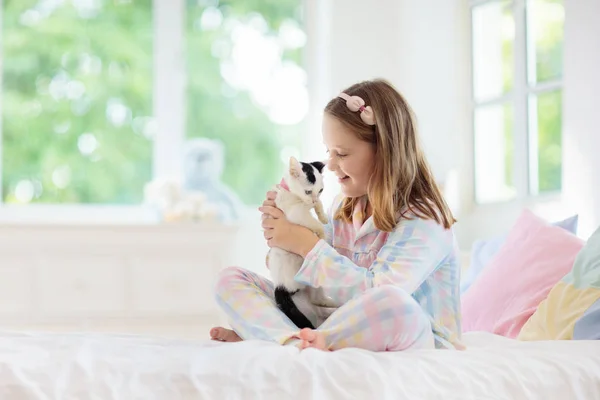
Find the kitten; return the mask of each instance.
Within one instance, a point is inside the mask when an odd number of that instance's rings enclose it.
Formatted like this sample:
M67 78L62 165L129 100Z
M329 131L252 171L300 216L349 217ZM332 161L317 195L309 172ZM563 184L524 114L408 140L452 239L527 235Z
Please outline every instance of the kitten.
M320 162L303 163L291 156L288 170L277 191L275 202L277 208L281 209L288 220L292 223L304 226L312 231L320 238L324 238L324 225L328 222L320 197L323 190L323 173L324 163ZM309 301L308 298L315 296L305 290L305 285L298 283L294 279L303 262L303 257L279 248L270 248L267 258L268 267L275 287L275 300L278 307L300 329L307 327L313 329L313 325L308 319L297 307L297 303ZM310 213L314 207L318 220Z

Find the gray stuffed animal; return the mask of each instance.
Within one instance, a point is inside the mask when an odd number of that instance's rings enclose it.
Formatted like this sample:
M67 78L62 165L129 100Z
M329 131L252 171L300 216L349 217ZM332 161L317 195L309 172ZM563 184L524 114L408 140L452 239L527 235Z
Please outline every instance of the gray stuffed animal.
M232 222L239 219L241 211L244 206L242 202L236 194L220 180L223 171L225 155L223 145L221 141L205 138L196 138L187 141L185 145L183 162L184 176L184 190L190 192L201 192L206 196L206 200L213 205L216 209L219 220L226 222Z

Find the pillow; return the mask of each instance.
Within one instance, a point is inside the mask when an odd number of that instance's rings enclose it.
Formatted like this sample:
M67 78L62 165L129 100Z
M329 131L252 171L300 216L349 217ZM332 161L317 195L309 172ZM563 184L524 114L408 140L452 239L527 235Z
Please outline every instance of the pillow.
M600 298L589 307L579 320L575 323L573 333L573 340L600 340Z
M522 327L536 310L538 306L546 297L554 285L569 272L578 253L585 244L582 240L564 229L551 225L528 210L524 210L509 233L504 244L462 298L462 317L463 331L485 331L512 338L516 338Z
M478 240L473 243L469 267L466 272L460 283L461 289L461 294L465 293L487 265L492 258L500 249L506 240L507 234L505 234L486 240ZM554 222L552 225L560 227L574 234L577 234L578 220L578 215L574 215L561 221Z
M523 327L517 339L524 340L596 339L600 339L600 228L598 228L589 239L577 257L570 272L552 288L547 298L539 305L538 309Z

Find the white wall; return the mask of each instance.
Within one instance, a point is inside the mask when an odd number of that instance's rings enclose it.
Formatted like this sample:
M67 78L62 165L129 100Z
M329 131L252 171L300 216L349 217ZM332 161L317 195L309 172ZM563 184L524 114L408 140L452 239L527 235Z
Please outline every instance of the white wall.
M600 42L600 25L597 20L600 15L600 2L596 0L574 0L565 2L566 12L564 66L564 82L565 86L563 98L564 124L564 171L563 178L565 203L580 213L580 234L587 236L600 225Z

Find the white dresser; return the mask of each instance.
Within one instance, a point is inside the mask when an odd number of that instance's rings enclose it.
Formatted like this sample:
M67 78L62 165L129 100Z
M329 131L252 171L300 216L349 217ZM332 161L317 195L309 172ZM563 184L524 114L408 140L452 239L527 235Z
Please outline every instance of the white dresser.
M214 278L217 272L228 264L238 232L237 227L208 223L198 224L170 224L107 226L8 225L0 226L0 329L63 331L82 331L136 333L205 339L209 326L223 321L216 307L213 295Z

